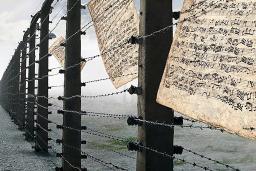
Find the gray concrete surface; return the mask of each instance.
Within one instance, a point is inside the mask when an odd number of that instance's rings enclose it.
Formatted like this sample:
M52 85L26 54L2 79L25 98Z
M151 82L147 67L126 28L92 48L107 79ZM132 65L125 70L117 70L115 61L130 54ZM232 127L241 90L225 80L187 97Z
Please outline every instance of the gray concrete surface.
M53 156L46 155L35 153L33 149L32 148L32 144L29 143L24 140L23 132L18 130L17 126L12 122L8 114L4 111L2 107L0 105L0 171L45 171L54 170L55 166L52 161L53 157Z

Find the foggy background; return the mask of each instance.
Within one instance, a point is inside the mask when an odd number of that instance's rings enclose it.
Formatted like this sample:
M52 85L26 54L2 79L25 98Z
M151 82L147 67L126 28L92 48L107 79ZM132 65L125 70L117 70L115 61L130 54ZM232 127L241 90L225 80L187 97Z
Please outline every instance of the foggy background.
M256 142L251 140L228 134L210 130L199 130L175 128L175 136L174 140L176 145L180 145L191 149L195 151L247 171L253 171L256 167ZM0 78L7 66L18 44L22 40L23 30L28 29L31 19L30 15L34 14L39 10L43 0L0 0L0 48L1 54L0 59ZM137 114L137 95L121 94L121 95L104 98L94 99L82 99L82 110L100 112L133 115ZM135 157L137 153L131 152L127 152L126 148L119 146L116 142L112 142L108 140L83 134L82 137L88 141L88 144L82 149L106 161L110 161L123 167L135 170L135 161L113 154L111 150L119 150ZM127 139L136 137L137 133L137 127L128 127L125 120L118 121L104 118L91 118L83 117L82 124L94 129L114 135L119 136L125 136ZM92 61L88 62L82 72L82 82L107 77L101 58ZM94 29L90 28L85 36L82 36L82 57L86 58L92 56L99 54L98 45ZM111 93L117 91L109 80L98 83L90 84L82 88L82 95L95 95L105 93ZM226 171L226 168L194 156L188 153L184 153L181 158L185 158L186 160L208 166L212 169ZM61 21L54 33L57 37L61 36L65 37L66 21ZM175 164L175 170L197 171L198 169L177 161ZM50 86L59 85L63 85L63 75L48 78ZM93 170L106 170L106 168L102 168L99 164L86 160L84 165ZM91 21L87 9L82 11L82 27ZM49 91L49 95L55 97L63 95L63 88L54 88ZM50 20L61 8L66 6L66 0L63 0L58 3L50 17ZM50 119L61 124L62 117L56 114L56 109L51 108L53 115L50 115ZM59 67L60 65L54 57L50 57L49 68ZM66 8L55 18L50 26L50 30L54 27L59 18L65 15ZM174 11L180 10L183 0L173 0L174 6ZM60 132L54 133L56 129L53 124L52 137L62 138ZM132 84L137 85L137 80L120 88L120 90L127 88ZM62 106L61 102L56 100L52 100L53 103ZM139 0L135 0L137 9L139 9ZM88 0L82 0L82 4L86 4ZM49 74L59 73L55 70ZM54 39L50 41L50 45L53 43ZM60 152L62 148L56 147ZM54 156L51 160L57 160ZM61 164L58 159L57 163Z

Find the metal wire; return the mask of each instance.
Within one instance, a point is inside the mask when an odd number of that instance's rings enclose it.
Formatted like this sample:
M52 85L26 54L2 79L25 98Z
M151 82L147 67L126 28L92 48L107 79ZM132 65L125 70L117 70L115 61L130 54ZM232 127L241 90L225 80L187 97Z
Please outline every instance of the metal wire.
M141 122L154 126L158 126L169 127L173 128L174 127L189 128L193 129L192 128L203 130L205 129L216 130L221 131L223 133L225 130L221 128L216 127L207 125L205 126L200 126L191 124L187 125L177 125L165 123L164 122L150 121L137 118L135 118L135 120Z
M49 13L43 20L41 23L42 25L50 15L52 13ZM61 0L57 0L56 2L52 7L52 9L54 9L58 3L59 2L63 1ZM34 34L30 36L30 38L26 41L30 41L30 39L37 33L35 32ZM54 17L56 17L58 16L54 16L52 19L52 20L56 18Z
M84 58L81 59L81 62L78 63L73 65L66 68L65 67L65 71L71 70L72 69L78 66L80 67L81 64L83 64L81 63L85 61L88 62L100 57L101 56L106 54L118 48L120 48L127 44L128 42L129 44L129 40L125 40L125 41L119 44L118 45L111 48L107 50L101 54L88 57Z
M67 163L74 169L76 169L80 171L82 171L80 168L76 167L73 165L66 159L64 157L62 154L60 154L62 159ZM41 141L43 143L46 145L48 145L48 143L46 143L42 137L37 134L36 137L38 137ZM56 150L55 151L53 147L50 149L53 153L58 154L59 154ZM36 144L40 146L40 144L39 145L38 143ZM41 148L43 147L39 147Z
M47 100L52 99L57 99L57 97L51 97L41 96L30 94L25 94L34 98L38 98L49 99Z
M93 116L97 117L108 118L125 119L128 118L130 116L134 116L132 115L118 114L101 113L97 112L89 112L87 111L83 114L81 115L86 116L91 116L95 117Z
M89 80L91 81L82 82L85 84L94 83L104 81L111 79L110 77L106 77L108 78L104 78L93 80ZM122 75L115 77L114 78L126 77L125 76L137 75L139 73L131 73L129 74Z
M175 159L181 161L194 167L196 167L204 170L213 171L213 170L208 167L202 166L194 162L191 162L187 161L184 159L179 158L175 156L173 156L169 154L162 152L159 151L155 149L148 147L138 144L136 145L139 146L139 147L148 151L150 151L158 154L164 157L170 158L171 159Z
M78 114L82 116L89 116L96 117L109 118L124 119L128 118L129 117L134 115L119 114L103 113L97 112L83 111L79 112L79 111L66 110L62 110L60 111L76 114Z
M69 97L59 97L59 99L68 100L76 98L86 98L90 99L97 98L107 97L117 95L128 92L129 89L126 89L124 90L111 93L97 95L89 96L83 96L77 95Z
M252 131L256 131L256 128L252 127L248 128L242 128L245 130Z
M149 150L153 152L157 153L163 156L168 157L172 159L174 159L185 162L186 163L202 169L212 171L210 168L199 165L195 163L190 162L171 155L163 152L160 152L152 148L146 147L138 144L136 144L140 147L144 149ZM86 129L89 131L85 132L91 135L102 137L118 141L126 143L128 142L123 137L119 137L111 135L95 130L91 129ZM215 161L216 163L220 164L221 162L211 159L211 161ZM208 158L204 156L204 158L208 159L210 158ZM227 166L230 168L232 168L232 166ZM223 165L227 167L225 164ZM235 170L238 171L240 170Z
M206 170L211 170L210 168L201 166L195 163L190 162L183 159L178 158L174 156L171 156L168 154L157 151L157 150L146 147L143 146L144 149L152 151L162 155L163 156L182 161L195 167L197 167ZM127 117L127 116L116 114L99 113L95 112L86 112L84 113L80 112L78 113L87 116L96 116L103 117L120 118ZM121 91L112 93L93 96L79 96L65 97L61 97L65 100L67 100L78 97L83 98L94 98L105 97L120 94L128 91L128 89ZM96 130L90 129L86 132L92 135L95 135L120 141L125 141L125 139L111 135L106 134ZM186 151L198 156L209 160L235 170L233 167L199 154L188 149L183 149ZM105 162L90 155L83 152L85 154L90 158L95 161L103 164L110 165L115 168L117 169L124 170L128 170L123 168L122 168L113 164L109 162ZM164 32L170 28L170 26L167 27L162 29L145 36L140 36L137 38L147 38L152 37L163 32ZM173 127L173 125L162 123L140 120L141 121L149 124L152 125L162 126ZM204 129L216 129L216 128L209 126L210 127L205 126L183 125L181 127L197 128ZM111 78L104 78L102 79L94 80L86 82L84 83L91 83L103 81L110 79ZM72 38L75 35L85 28L84 26L83 28L78 31L74 34L67 38L66 42ZM89 58L84 58L84 60L88 59L88 61L96 58L102 56L100 55L95 55L97 56L87 57ZM45 109L48 109L48 105L47 107L41 105L36 102L32 102L30 103L35 103L36 105ZM81 170L80 168L74 166L67 161L66 161L64 157L61 158L71 165L74 169ZM81 64L82 63L79 63L67 68L66 70L70 69L77 66ZM51 121L39 114L38 115L38 116L46 119L52 123L53 123L57 125L59 124ZM74 4L74 6L66 13L68 13L77 5L78 1ZM40 98L44 98L49 99L48 97L42 96L36 96L34 97ZM58 25L61 21L59 20L53 30L55 30ZM41 79L51 76L52 75L47 75L36 80ZM72 111L64 110L64 112L70 112L74 113L77 111ZM72 128L71 128L63 126L65 128L75 130ZM255 128L250 128L250 130L255 130ZM38 127L42 126L36 123ZM74 129L77 131L81 132L81 130L78 130ZM43 128L42 130L47 131L48 131ZM54 87L60 87L58 86L51 86ZM89 22L86 27L89 26ZM173 24L177 26L177 23ZM102 55L106 53L108 52L104 52ZM118 46L118 48L123 46ZM26 80L29 81L33 81L31 80ZM41 40L44 40L45 36L44 38ZM56 5L58 2L57 0ZM41 41L40 44L42 43Z
M118 137L113 135L107 134L103 132L101 132L97 130L89 128L86 128L88 129L84 132L86 133L94 136L103 137L109 139L115 140L121 142L127 143L127 140L126 139L122 137Z
M62 16L57 22L53 28L52 30L51 28L51 30L46 36L41 39L39 44L38 45L38 46L44 42L44 39L45 41L47 37L48 38L51 33L57 28L62 19ZM28 54L32 53L37 47L35 47L35 48L31 50ZM75 4L77 4L79 1L80 0L77 0ZM73 8L71 10L67 12L67 13L71 11ZM50 14L51 13L47 14L50 15ZM48 17L47 15L46 19Z
M71 149L77 150L77 151L81 152L81 154L85 155L89 158L111 169L112 169L114 168L120 170L128 170L126 169L121 167L114 164L113 163L104 161L89 154L82 151L80 151L82 150L75 147L62 143L62 145Z
M192 18L196 18L201 16L205 14L206 14L206 11L201 11L197 13L184 19L184 20L179 21L175 23L165 27L159 30L158 30L146 35L136 37L139 39L144 39L148 38L153 37L160 34L165 32L172 28L180 23L182 23L192 19ZM221 0L217 1L214 3L210 5L214 7L214 8L210 9L212 10L207 11L208 13L209 12L215 9L216 8L218 8L218 6L215 6L215 8L214 5L218 4ZM208 0L204 0L206 1L203 1L203 3L207 1ZM187 12L191 11L189 10L185 11ZM198 16L195 16L199 14L202 14Z
M64 85L54 85L52 86L48 86L51 88L55 88L64 87Z
M187 149L183 147L183 150L193 154L200 157L204 159L206 159L213 162L221 165L227 167L225 168L231 169L237 171L239 171L239 169L235 168L234 167L224 163L208 157L193 151L189 149Z
M54 125L58 126L61 124L58 124L58 123L48 119L48 118L45 117L40 114L41 113L36 112L37 116L38 116L43 119L49 122L50 123L54 124ZM81 133L83 131L81 130L70 127L62 125L61 126L66 129L67 129ZM45 108L45 107L37 103L37 105L43 108ZM32 111L31 109L30 111Z
M57 17L60 13L60 12L64 10L65 6L66 5L62 5L62 6L58 12L51 18L52 23L56 17L57 19Z
M87 157L95 161L96 162L100 163L106 166L109 165L110 165L115 168L115 169L128 171L128 169L123 168L119 166L115 165L114 164L110 162L106 162L93 156L88 154L89 153L86 153L82 152L87 155Z
M9 83L15 79L19 76L22 75L20 74L27 70L27 68L28 68L33 65L34 65L38 62L44 59L45 59L45 58L50 56L51 55L47 54L45 55L39 59L39 60L32 63L27 67L19 72L16 76L13 77L6 81L7 82L3 85L5 85Z
M125 169L110 162L107 162L92 156L87 153L83 152L82 150L72 146L68 145L64 143L62 143L62 145L67 147L78 151L87 156L87 157L93 159L91 158L98 160L96 161L103 165L111 169L116 168L114 169L123 170L128 170L126 169ZM130 158L135 159L135 158L125 154L119 152L113 151L114 152L120 155L120 156L124 156ZM61 136L58 133L54 132L57 136ZM86 142L88 142L87 140Z
M66 39L65 43L66 43L71 39L77 34L81 32L82 30L83 29L92 23L92 21L91 21L86 24L80 29ZM86 30L88 29L87 27ZM90 27L89 26L89 28L90 28Z
M63 68L61 67L56 67L49 69L51 71Z

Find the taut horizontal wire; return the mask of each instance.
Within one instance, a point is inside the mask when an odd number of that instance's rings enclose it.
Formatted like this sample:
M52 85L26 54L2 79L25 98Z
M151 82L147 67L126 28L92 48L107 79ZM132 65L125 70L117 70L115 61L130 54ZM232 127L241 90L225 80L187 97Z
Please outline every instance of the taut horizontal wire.
M183 147L183 150L193 154L200 157L204 159L206 159L213 162L221 165L226 167L227 168L231 169L235 171L239 171L239 169L235 168L234 167L229 165L222 162L208 157L193 151L189 149Z

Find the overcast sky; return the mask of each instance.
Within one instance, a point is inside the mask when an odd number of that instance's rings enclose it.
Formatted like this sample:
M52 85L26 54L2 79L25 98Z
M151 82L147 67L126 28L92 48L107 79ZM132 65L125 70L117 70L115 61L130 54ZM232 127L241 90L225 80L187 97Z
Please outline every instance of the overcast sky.
M1 54L0 59L0 77L1 77L7 66L14 52L14 50L17 46L19 41L22 40L23 32L27 27L28 29L31 19L31 15L36 13L40 8L44 0L20 0L22 1L14 0L0 0L0 16L1 20L0 27L0 48ZM100 53L99 52L95 35L92 28L87 35L83 36L82 43L82 56L85 57L93 55ZM82 77L91 78L106 76L104 68L100 59L93 62L92 61L92 65L88 65L83 72ZM66 22L62 21L54 32L58 36L65 36L65 23ZM52 14L50 18L60 10L62 6L66 4L66 0L62 0L56 7ZM83 13L82 21L82 25L90 21L89 16L86 10ZM180 0L174 0L174 9L180 9L182 1ZM55 19L52 24L50 28L54 27L54 23L58 20L58 18L64 15L66 11L62 11ZM58 65L57 61L55 59L51 59L50 62L51 67ZM62 77L54 78L55 82L61 81L59 83L60 85L62 81ZM135 0L138 8L139 4L139 0ZM89 0L82 0L82 3L85 3ZM94 71L97 67L97 72Z

